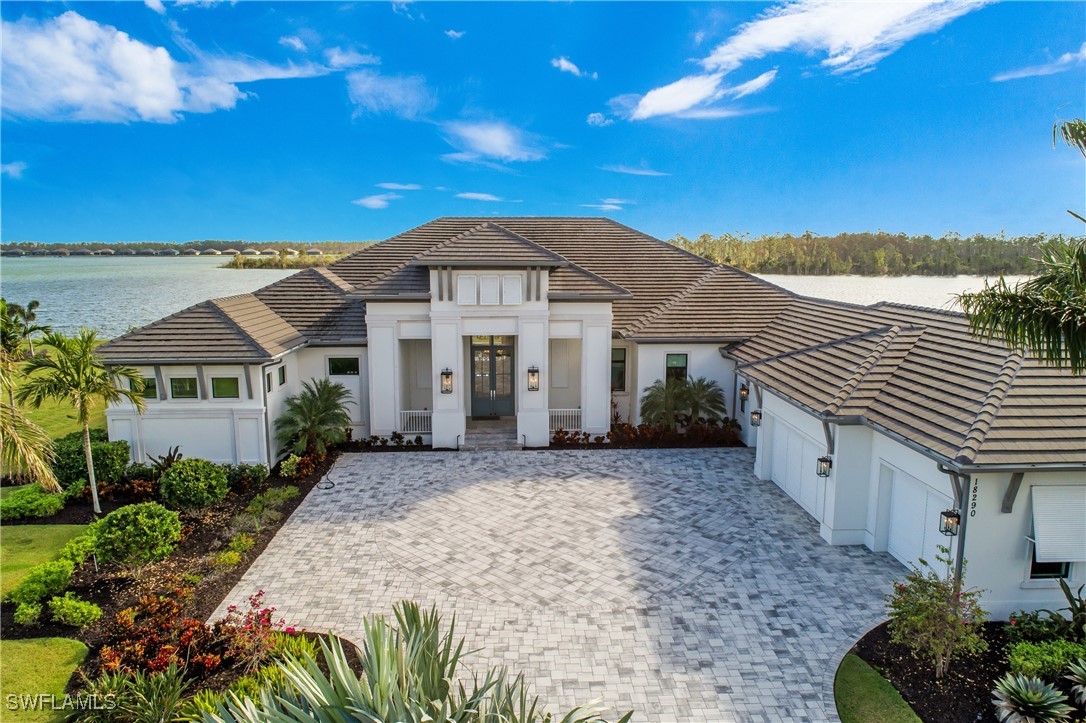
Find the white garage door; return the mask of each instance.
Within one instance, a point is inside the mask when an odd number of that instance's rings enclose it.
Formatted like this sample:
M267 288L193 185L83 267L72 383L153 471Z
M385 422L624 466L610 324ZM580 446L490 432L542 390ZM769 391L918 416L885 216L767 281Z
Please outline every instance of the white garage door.
M917 564L917 560L922 557L930 564L937 565L935 558L937 545L946 545L948 539L938 531L940 511L950 508L951 502L947 496L935 491L915 478L898 470L893 470L889 522L888 551L905 565Z
M770 478L817 520L822 522L822 510L823 484L816 472L816 462L821 450L818 442L777 418L773 418L771 429L772 439L770 444L772 458Z

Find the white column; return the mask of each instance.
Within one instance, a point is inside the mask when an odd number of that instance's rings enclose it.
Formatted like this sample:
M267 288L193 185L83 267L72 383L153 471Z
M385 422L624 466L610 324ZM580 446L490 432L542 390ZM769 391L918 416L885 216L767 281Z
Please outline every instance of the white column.
M528 447L542 447L549 445L549 379L548 320L544 319L521 319L518 328L516 384L518 398L517 421L517 438ZM528 369L534 365L540 370L540 387L538 391L528 391L527 383Z
M610 377L611 325L610 320L603 321L586 319L582 328L582 392L581 396L582 414L582 430L594 434L607 434L610 426Z
M470 383L469 375L464 367L463 344L460 325L457 320L442 320L432 319L431 325L432 343L432 365L431 370L433 389L432 443L434 448L455 449L458 442L463 443L466 429L466 412L464 405L466 385ZM453 372L453 394L441 394L441 371L447 368Z
M871 467L871 438L869 429L858 425L834 426L836 438L831 474L826 481L822 523L820 529L821 537L831 544L856 545L864 543L866 529Z
M388 436L397 429L399 406L399 384L398 380L399 364L399 352L395 321L377 320L367 317L368 339L368 370L371 434L379 436Z

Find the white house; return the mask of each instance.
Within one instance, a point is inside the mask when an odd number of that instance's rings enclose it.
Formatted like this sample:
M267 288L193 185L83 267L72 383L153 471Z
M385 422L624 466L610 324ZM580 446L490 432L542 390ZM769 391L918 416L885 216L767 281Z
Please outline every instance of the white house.
M273 425L287 399L308 379L330 377L351 391L354 436L421 435L436 447L453 449L471 443L479 419L507 425L510 440L527 447L546 446L555 427L605 435L614 416L637 423L638 391L667 376L709 377L726 389L748 445L757 446L756 476L780 487L818 521L828 544L862 544L910 564L945 542L969 560L968 583L989 589L985 602L1000 618L1016 608L1060 606L1057 578L1086 582L1086 383L995 343L974 339L960 314L889 304L865 307L800 297L728 266L714 264L605 218L442 218L417 227L321 269L303 271L251 294L208 301L117 338L100 349L109 364L137 366L147 378L147 412L141 416L128 404L107 411L110 437L129 440L137 460L179 444L185 454L219 461L268 462L278 457ZM960 533L953 539L940 534L940 515L960 510Z

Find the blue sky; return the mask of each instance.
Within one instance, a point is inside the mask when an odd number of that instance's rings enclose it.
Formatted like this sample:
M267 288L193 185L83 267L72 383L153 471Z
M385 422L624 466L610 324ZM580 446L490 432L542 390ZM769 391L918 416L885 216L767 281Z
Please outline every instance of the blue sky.
M1082 156L1050 141L1054 120L1086 115L1086 4L1080 3L730 3L481 3L165 2L3 3L2 240L49 242L218 239L379 239L442 215L606 215L655 235L886 230L913 233L1083 233L1065 209L1083 209L1086 185Z

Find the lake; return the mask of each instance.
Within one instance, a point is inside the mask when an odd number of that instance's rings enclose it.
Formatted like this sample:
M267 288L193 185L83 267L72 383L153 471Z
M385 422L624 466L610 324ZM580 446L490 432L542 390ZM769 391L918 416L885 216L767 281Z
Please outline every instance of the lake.
M250 292L290 275L294 271L218 269L225 257L98 257L0 258L0 293L11 302L24 303L31 299L40 300L39 321L68 333L83 325L99 329L104 337L112 337L208 299ZM764 279L801 294L867 305L883 300L937 308L952 308L953 294L983 288L984 277L968 276L946 277L897 277L761 275ZM1007 277L1013 281L1026 277Z

